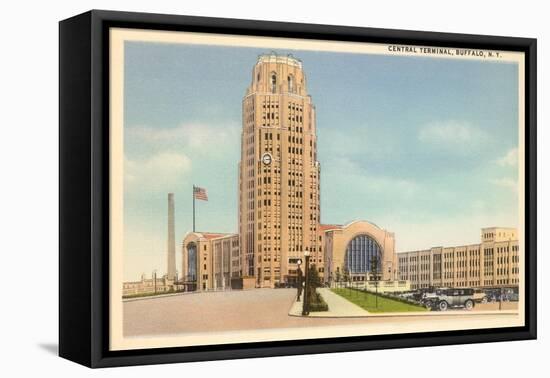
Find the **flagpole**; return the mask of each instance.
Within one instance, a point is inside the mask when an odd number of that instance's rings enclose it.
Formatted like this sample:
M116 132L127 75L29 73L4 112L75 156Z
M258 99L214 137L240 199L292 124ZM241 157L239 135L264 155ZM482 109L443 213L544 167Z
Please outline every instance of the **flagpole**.
M192 196L193 194L193 232L195 232L195 187L193 184Z

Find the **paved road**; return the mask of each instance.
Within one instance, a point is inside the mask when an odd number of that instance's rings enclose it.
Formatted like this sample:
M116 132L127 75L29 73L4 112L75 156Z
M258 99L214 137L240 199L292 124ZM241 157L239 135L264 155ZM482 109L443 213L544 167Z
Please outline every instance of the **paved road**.
M212 332L237 330L327 326L336 325L364 324L368 326L382 322L386 325L390 323L402 323L404 319L394 318L373 319L363 318L342 319L334 318L304 318L288 316L288 312L295 298L295 289L258 289L258 290L186 294L166 297L149 298L124 302L123 310L124 322L124 336L129 337L134 336L175 334L201 332ZM451 316L438 316L437 319L430 319L430 322L449 320ZM466 317L470 322L474 316L470 315ZM453 321L460 321L459 317L455 315ZM407 322L412 322L414 318L407 318Z
M502 303L501 307L498 301L493 303L489 303L483 304L479 303L475 305L474 310L475 311L498 311L499 309L504 310L517 310L518 306L518 302L502 302Z

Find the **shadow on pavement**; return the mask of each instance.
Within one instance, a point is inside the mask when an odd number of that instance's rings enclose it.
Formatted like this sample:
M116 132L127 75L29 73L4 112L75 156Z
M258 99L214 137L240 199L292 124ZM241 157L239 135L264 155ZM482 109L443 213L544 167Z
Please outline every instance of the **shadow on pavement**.
M58 344L56 343L41 343L37 345L39 346L39 347L47 352L48 352L57 356L58 354Z

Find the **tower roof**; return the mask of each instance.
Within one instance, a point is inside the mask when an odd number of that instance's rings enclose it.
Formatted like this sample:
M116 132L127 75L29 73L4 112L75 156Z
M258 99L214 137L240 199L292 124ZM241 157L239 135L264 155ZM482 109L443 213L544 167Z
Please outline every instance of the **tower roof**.
M275 53L277 52L272 51L271 53L262 54L258 56L257 64L264 63L281 63L290 65L302 68L302 61L296 58L291 54L284 55Z

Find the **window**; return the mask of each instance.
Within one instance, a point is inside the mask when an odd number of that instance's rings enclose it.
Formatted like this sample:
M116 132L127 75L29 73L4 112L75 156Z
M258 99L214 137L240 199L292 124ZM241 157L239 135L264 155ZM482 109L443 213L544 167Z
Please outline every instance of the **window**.
M289 75L287 79L288 83L288 92L294 93L294 80L293 75Z
M276 74L273 71L271 74L271 89L272 93L274 93L276 92L277 78Z
M346 248L345 259L345 265L350 273L363 273L370 272L372 265L372 260L376 258L378 262L377 272L381 272L381 264L382 250L376 241L368 235L360 235L352 239Z
M191 243L187 246L188 254L187 275L187 279L190 281L194 281L196 280L197 260L197 251L196 244L192 243Z

